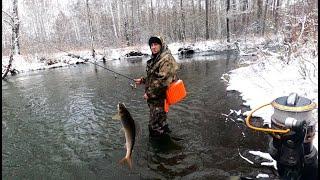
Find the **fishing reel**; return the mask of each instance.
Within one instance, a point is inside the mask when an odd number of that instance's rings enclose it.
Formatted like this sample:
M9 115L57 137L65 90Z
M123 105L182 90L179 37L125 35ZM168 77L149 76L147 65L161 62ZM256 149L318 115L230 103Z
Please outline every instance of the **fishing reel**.
M132 89L136 89L137 87L136 83L130 83L130 85Z
M268 151L273 158L277 161L278 172L281 179L317 179L318 176L317 149L311 144L315 134L315 128L316 122L312 115L312 111L317 105L310 100L299 96L295 93L292 93L288 96L280 97L269 103L259 107L256 109L250 112L246 120L246 123L249 128L259 131L265 132L271 136ZM250 123L250 119L253 113L260 108L270 105L274 108L274 113L271 117L271 128L263 128L252 126Z

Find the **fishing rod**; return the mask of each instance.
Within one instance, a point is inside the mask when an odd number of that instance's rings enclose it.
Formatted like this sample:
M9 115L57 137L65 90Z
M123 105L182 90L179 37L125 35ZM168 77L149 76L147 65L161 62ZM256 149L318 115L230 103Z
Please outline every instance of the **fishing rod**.
M128 79L134 81L134 79L127 76L123 74L121 74L112 70L105 67L92 62L90 62L89 60L87 61L93 64L105 69L115 74L119 75Z
M71 56L85 60L85 61L93 64L109 71L115 74L119 75L128 79L134 81L134 79L123 74L119 73L115 71L100 65L90 61L86 58L83 58L77 55L75 55L70 53L67 55L71 55Z
M77 55L71 53L56 47L51 45L46 44L35 39L32 39L35 41L44 45L48 46L53 47L53 48L63 52L67 53L68 56L74 57L85 60L87 62L89 62L93 64L109 71L113 73L128 79L134 81L134 79L123 74L119 73L115 71L105 67L97 64L93 62L89 61L89 59L87 58L82 58L81 56Z

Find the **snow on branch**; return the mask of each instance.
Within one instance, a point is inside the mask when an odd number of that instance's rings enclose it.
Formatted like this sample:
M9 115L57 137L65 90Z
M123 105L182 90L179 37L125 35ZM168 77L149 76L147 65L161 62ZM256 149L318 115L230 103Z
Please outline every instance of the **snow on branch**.
M13 22L14 17L8 13L2 10L3 14L4 12Z
M4 19L2 20L7 23L12 27L14 26L12 23Z

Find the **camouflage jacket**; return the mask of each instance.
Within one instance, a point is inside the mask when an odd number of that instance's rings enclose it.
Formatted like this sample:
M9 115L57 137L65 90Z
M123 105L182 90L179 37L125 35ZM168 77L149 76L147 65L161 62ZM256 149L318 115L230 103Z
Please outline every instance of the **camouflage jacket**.
M151 59L147 61L147 66L146 68L147 76L143 78L143 82L145 83L145 92L148 96L149 97L148 102L156 101L160 99L165 99L166 97L166 90L167 88L170 84L175 79L177 71L179 67L167 46L164 42L162 38L160 36L160 40L162 41L162 47L159 53L155 56L153 56L153 54Z

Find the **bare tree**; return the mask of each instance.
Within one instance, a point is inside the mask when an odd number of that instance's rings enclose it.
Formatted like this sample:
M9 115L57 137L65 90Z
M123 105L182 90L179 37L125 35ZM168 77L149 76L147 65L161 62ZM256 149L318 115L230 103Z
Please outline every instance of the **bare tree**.
M9 61L7 66L5 66L1 65L5 68L4 72L2 72L2 79L5 79L7 75L10 71L14 71L12 70L11 69L12 64L13 60L13 54L11 53L9 57Z
M60 9L56 11L49 9L57 6L56 1L38 0L30 0L21 2L25 10L21 16L23 23L20 28L14 28L21 31L21 36L20 40L23 41L24 48L33 49L33 52L46 51L51 50L41 44L35 43L31 39L36 39L46 43L56 43L56 45L66 48L86 48L91 42L91 49L95 48L109 46L119 46L123 41L128 46L145 41L146 36L159 33L165 36L168 41L184 41L189 39L198 40L221 38L226 39L230 41L231 32L236 36L245 34L262 35L269 33L283 33L284 25L282 19L289 21L291 27L293 25L296 32L297 39L302 40L306 39L306 34L312 31L312 35L316 38L317 20L317 14L308 10L317 9L317 1L313 0L309 0L304 2L300 1L260 0L183 0L176 1L168 0L132 0L128 1L120 0L98 1L80 0L71 1L65 9ZM2 32L5 37L2 43L4 52L9 52L9 40L8 32ZM2 22L14 25L11 12L9 16L3 13L5 17ZM19 35L14 38L19 40ZM91 33L86 33L89 29ZM301 14L304 10L305 14Z
M124 11L125 16L124 25L124 34L127 46L128 46L132 45L130 44L130 40L128 30L129 26L128 17L128 10L127 3L122 1L121 1Z
M130 27L131 34L130 39L131 39L131 43L129 44L133 45L134 41L134 0L131 0L131 15L129 19L131 20L131 27L130 25L131 29Z
M226 13L227 14L226 17L226 26L227 38L227 42L230 42L230 37L229 22L229 16L230 4L230 0L227 0L227 4Z
M185 19L184 15L183 2L184 1L180 0L181 19L182 26L181 39L183 41L185 41L186 32L185 27L186 29Z
M268 9L268 0L266 0L265 4L264 15L262 27L262 34L264 37L265 32L266 20Z
M118 36L115 20L113 10L111 2L108 2L109 11L110 11L112 17L112 21L114 34L117 40L119 37Z
M6 14L9 19L9 21L5 19L2 19L6 22L11 26L12 32L11 46L12 52L16 55L20 54L20 44L19 40L20 36L20 21L18 15L18 0L13 0L13 10L12 15L4 11L1 11L5 14Z
M277 1L276 4L274 18L275 23L275 27L274 30L275 28L274 33L276 34L278 32L278 28L279 24L278 25L279 20L279 16L280 6L280 0L275 0Z
M151 22L155 22L154 21L154 17L153 4L153 0L150 0L151 5L150 10L151 8ZM152 24L153 23L151 23L151 24ZM152 29L152 26L151 27Z
M95 58L94 42L94 39L93 30L91 17L89 5L89 1L88 3L89 0L86 0L87 14L89 26L90 32L91 41L92 57Z
M247 15L246 10L247 12L248 6L248 0L243 0L242 3L243 3L242 6L242 12L243 10L242 17L242 23L243 25L247 25L246 17Z
M208 20L209 9L208 0L205 0L205 10L206 18L205 22L206 32L206 40L210 39L209 38L209 18Z
M263 0L257 0L257 8L258 6L257 11L257 33L260 34L262 30L261 28L262 26L262 19L261 21L262 13L262 6Z
M5 79L9 71L14 72L11 68L13 60L13 55L19 55L20 53L20 45L19 40L20 34L19 36L20 25L20 21L18 15L18 0L13 0L13 11L12 15L4 11L1 12L3 12L8 16L10 20L9 21L5 20L4 21L8 23L11 26L12 30L11 49L9 57L9 61L7 66L4 66L5 69L3 73L2 74L2 79Z
M118 26L119 36L121 36L121 23L122 25L121 18L121 14L120 16L121 12L122 2L122 0L120 5L119 1L116 1L117 5L117 16Z
M194 0L190 0L192 1L192 19L191 17L192 21L192 34L193 40L195 40L196 42L197 38L196 34L197 32L196 28L197 26L197 21L195 21L196 17L196 13L195 4Z
M18 0L13 0L13 25L12 30L13 34L12 39L14 48L13 50L15 55L20 54L20 46L19 37L20 23L18 15Z

